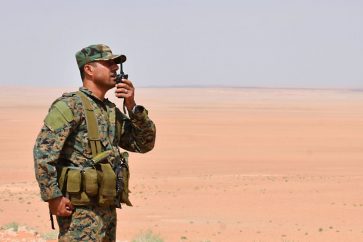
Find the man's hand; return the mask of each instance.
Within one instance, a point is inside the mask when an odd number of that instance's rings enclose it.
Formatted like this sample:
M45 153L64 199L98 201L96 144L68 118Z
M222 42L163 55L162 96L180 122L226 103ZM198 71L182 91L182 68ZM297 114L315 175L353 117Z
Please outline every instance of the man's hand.
M127 79L122 79L122 82L115 85L116 89L115 92L115 96L119 98L124 98L125 102L125 104L129 112L131 112L133 108L136 104L134 99L134 95L135 89L131 81Z
M65 197L61 196L50 200L48 202L50 210L53 215L64 217L70 216L72 213L74 208L69 199Z

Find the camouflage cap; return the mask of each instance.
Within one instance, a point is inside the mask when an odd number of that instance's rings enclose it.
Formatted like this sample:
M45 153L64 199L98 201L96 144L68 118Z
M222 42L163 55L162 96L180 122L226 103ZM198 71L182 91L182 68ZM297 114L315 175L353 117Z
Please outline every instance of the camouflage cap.
M75 55L77 62L79 68L83 67L85 64L96 61L103 60L114 60L116 64L122 63L126 61L126 56L124 55L114 55L109 47L105 45L101 44L96 44L98 45L91 45L82 49L75 54Z

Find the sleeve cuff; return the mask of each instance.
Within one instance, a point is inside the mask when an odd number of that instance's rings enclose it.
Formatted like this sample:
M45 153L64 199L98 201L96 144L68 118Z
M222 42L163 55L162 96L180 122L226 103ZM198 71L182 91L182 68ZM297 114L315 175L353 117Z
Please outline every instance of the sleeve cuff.
M58 197L63 196L63 195L58 186L53 186L51 187L41 187L41 197L43 201L47 201Z
M135 105L132 110L133 111L129 113L130 119L143 120L145 120L147 118L148 114L148 112L143 106L139 105Z

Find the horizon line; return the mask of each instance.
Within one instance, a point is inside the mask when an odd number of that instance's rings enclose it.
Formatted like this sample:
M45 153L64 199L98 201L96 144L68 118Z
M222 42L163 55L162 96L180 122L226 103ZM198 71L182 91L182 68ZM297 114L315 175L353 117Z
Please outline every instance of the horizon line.
M200 89L207 88L222 88L229 89L233 88L244 89L266 89L299 90L334 90L345 91L363 91L363 87L356 88L352 87L287 87L259 86L252 86L224 85L144 85L136 87L138 88L194 88ZM0 88L36 88L45 89L72 88L76 88L80 87L79 85L71 86L42 86L20 85L4 85L0 84Z
M241 86L233 85L229 86L217 85L164 85L149 85L145 86L139 86L139 88L224 88L229 89L229 88L250 89L281 89L292 90L296 89L301 90L342 90L359 91L363 91L363 86L362 88L344 87L283 87L263 86Z

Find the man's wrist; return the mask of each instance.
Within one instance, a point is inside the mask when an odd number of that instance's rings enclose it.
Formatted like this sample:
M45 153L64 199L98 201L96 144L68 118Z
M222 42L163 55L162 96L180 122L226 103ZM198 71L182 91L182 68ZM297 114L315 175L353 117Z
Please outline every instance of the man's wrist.
M136 102L135 101L129 102L128 103L125 99L125 105L128 111L131 112L133 111L136 106Z

